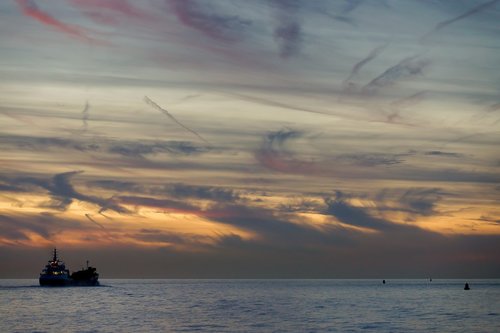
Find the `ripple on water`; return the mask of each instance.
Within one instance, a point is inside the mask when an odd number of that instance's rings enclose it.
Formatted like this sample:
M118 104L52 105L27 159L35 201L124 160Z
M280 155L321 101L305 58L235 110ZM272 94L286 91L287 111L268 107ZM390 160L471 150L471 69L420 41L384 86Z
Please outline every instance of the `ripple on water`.
M496 280L485 283L474 281L474 293L464 294L461 283L454 281L440 281L434 285L421 288L422 281L412 280L399 281L393 280L383 288L379 286L380 281L368 280L283 280L257 280L253 281L229 280L220 281L206 280L146 280L106 280L106 288L41 288L34 285L37 281L21 281L11 280L0 285L0 332L53 332L62 326L65 332L275 332L351 332L368 331L421 332L452 332L458 329L463 332L498 332L498 318L500 311L500 282Z

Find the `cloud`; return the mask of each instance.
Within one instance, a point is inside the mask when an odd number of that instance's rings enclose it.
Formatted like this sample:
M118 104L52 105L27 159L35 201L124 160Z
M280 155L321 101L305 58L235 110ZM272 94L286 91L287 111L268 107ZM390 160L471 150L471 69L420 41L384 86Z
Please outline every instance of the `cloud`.
M102 229L106 230L106 228L95 220L90 214L86 213L85 216L85 217L93 223L95 224Z
M316 201L304 198L297 198L290 201L285 204L279 204L279 211L290 213L301 212L317 212L321 210L321 205Z
M377 209L381 211L389 210L403 212L410 214L409 220L413 219L414 215L427 216L441 214L436 209L437 205L446 194L448 196L452 194L446 192L439 188L411 188L407 189L385 189L380 191L375 197L377 204Z
M452 158L460 158L464 157L464 155L459 153L447 152L435 150L431 150L433 151L427 151L423 153L424 155L429 156L449 157Z
M500 225L500 220L497 216L497 218L489 216L482 215L478 220L484 222L486 222L493 225Z
M100 23L104 22L107 23L115 22L115 18L111 14L117 13L126 17L146 20L147 19L152 20L153 16L133 5L127 0L68 0L72 3L77 6L86 10L86 14L95 19Z
M171 114L166 110L161 107L149 98L150 97L144 96L144 101L149 105L156 109L165 115L181 127L185 129L187 131L193 134L197 137L204 142L209 144L210 143L206 140L199 134L197 132L186 126L180 122Z
M114 190L122 192L143 192L145 187L134 182L127 181L111 180L95 180L87 183L91 187L98 187L100 188Z
M362 4L365 0L346 0L347 3L346 4L342 11L343 16L344 15L348 14L353 11Z
M243 100L263 105L276 107L286 109L323 115L331 116L335 116L335 115L315 109L307 107L298 106L293 104L280 102L272 99L257 97L239 93L233 93L224 93L227 95L236 97Z
M352 79L361 69L361 68L374 59L387 47L387 43L382 45L378 46L371 50L369 54L364 58L358 62L353 66L349 75L347 79L345 80L344 81L343 85L349 85L349 84Z
M29 233L34 233L45 239L49 240L62 231L69 230L75 230L82 231L86 229L82 223L68 218L61 218L57 215L45 212L36 214L24 213L17 213L12 215L8 214L0 214L0 240L7 238L12 242L30 240Z
M329 224L322 227L316 227L303 223L290 222L290 215L280 215L276 212L269 209L238 204L224 204L220 203L212 206L203 212L204 216L214 221L242 229L254 233L256 237L248 243L269 248L280 248L292 246L296 248L316 248L331 244L345 244L351 242L351 231L345 229L337 225ZM228 241L223 236L222 241Z
M182 183L177 183L161 185L162 184L147 185L128 181L110 180L95 180L87 183L88 186L101 188L109 190L118 191L124 193L132 193L136 194L140 193L145 194L161 196L168 196L177 199L182 199L186 198L225 202L234 202L241 199L240 193L234 190L226 188L214 186L193 185Z
M488 113L489 112L493 112L499 110L500 110L500 103L496 103L491 105L490 104L487 108Z
M207 151L207 149L195 146L191 142L177 141L169 141L165 142L145 143L130 142L116 143L109 145L107 152L133 158L145 158L145 155L153 155L161 153L167 153L175 155L193 155L200 154Z
M90 152L101 153L109 153L131 158L145 159L149 155L153 155L165 153L173 155L185 155L187 156L200 154L208 152L211 148L198 146L189 141L153 141L145 140L141 142L91 137L93 138L78 137L74 138L24 136L14 135L0 135L0 145L5 149L12 149L12 147L25 151L29 151L59 153L67 154L66 150L72 150L84 153Z
M210 186L197 186L179 183L164 187L166 191L171 195L178 198L190 198L211 200L215 201L232 202L240 199L239 194L232 190L227 189L218 187Z
M27 223L23 220L19 221L7 215L0 214L0 235L12 241L24 240L28 240L30 238L23 231L26 229L35 231L38 234L42 234L43 236L47 236L47 230L38 226Z
M207 236L176 233L158 229L140 229L139 232L127 235L135 239L146 242L151 243L164 243L164 246L175 246L176 249L182 246L189 250L197 249L201 246L212 241L211 237Z
M356 207L348 203L343 197L343 193L338 192L336 198L325 198L325 202L327 207L324 211L325 214L333 216L340 222L353 226L367 228L379 231L389 231L404 228L406 227L380 218L374 217L366 212L365 208L360 207Z
M423 74L424 69L425 69L430 65L431 61L425 58L419 58L417 55L412 57L406 58L401 61L397 64L391 67L386 70L363 87L363 92L368 93L372 93L382 88L396 84L399 81L407 79Z
M285 144L287 141L301 137L303 133L298 131L290 130L282 130L270 133L266 136L262 145L255 153L256 160L266 167L270 169L282 172L297 173L307 173L316 168L314 163L297 159L292 152L288 152L285 148Z
M429 91L425 90L424 91L420 91L414 94L396 100L390 103L392 107L400 108L404 108L412 106L417 104L424 100L427 95L428 95Z
M196 214L200 212L199 208L183 201L174 200L141 196L119 196L115 198L119 202L123 204L137 206L142 206L151 207L155 208L168 210L172 212L192 214Z
M118 213L130 213L127 209L115 203L112 198L108 199L83 194L77 191L73 186L70 181L72 177L83 172L84 171L72 171L54 175L50 180L33 177L21 177L10 179L10 185L23 187L26 186L34 186L42 188L48 191L51 197L51 201L43 206L63 211L67 210L70 204L75 200L86 202L99 206L100 208L99 212L103 212L107 210L112 210Z
M470 9L462 14L451 19L440 22L430 31L424 35L421 39L421 41L425 41L441 30L450 25L460 20L464 19L468 17L476 14L484 10L495 5L500 0L494 0L485 2Z
M0 176L0 192L27 192L28 190L20 186L11 184L7 177Z
M199 4L196 0L167 0L176 17L182 24L195 30L215 40L226 42L233 42L239 39L241 35L252 23L251 21L242 19L238 16L232 15L225 15L217 13L211 13L206 10L203 5Z
M363 153L341 154L331 157L327 160L323 158L306 160L297 158L294 153L286 149L289 141L298 139L304 136L303 132L288 129L269 133L265 137L261 146L255 153L256 160L262 165L266 167L280 172L328 176L351 177L356 176L356 173L364 173L367 177L366 168L370 168L372 171L377 172L371 167L384 166L391 166L405 163L404 157L411 155L413 153L386 154L382 153ZM350 168L354 166L362 167L363 170Z
M88 125L89 113L90 106L87 100L84 107L84 108L82 111L82 116L83 128L84 132L86 132L88 128Z
M298 18L298 12L300 8L299 0L269 0L271 5L275 8L276 16L276 26L274 29L274 38L279 48L280 53L280 57L285 59L297 55L300 51L303 39L302 28Z
M83 29L64 23L58 20L47 13L39 9L38 5L36 4L34 0L15 0L21 8L23 14L32 18L43 24L54 27L57 30L65 33L70 36L86 41L90 41L92 40L88 37Z
M25 150L34 150L38 151L43 150L47 150L53 148L59 148L70 149L83 152L90 151L97 151L101 148L98 144L92 143L79 142L79 141L72 139L57 137L41 137L31 136L9 135L0 135L1 146L2 145L7 148L13 146Z
M399 164L403 163L405 161L401 158L408 154L398 154L364 153L359 153L357 154L345 154L337 156L336 159L340 161L346 161L350 164L355 165L366 167L370 167L383 165L387 166Z

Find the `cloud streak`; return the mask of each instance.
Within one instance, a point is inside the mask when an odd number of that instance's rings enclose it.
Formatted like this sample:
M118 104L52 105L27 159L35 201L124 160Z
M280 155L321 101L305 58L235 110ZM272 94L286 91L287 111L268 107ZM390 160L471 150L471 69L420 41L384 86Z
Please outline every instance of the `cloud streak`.
M161 107L147 96L144 97L144 102L149 105L156 109L165 115L181 127L187 131L193 134L201 140L206 143L209 144L209 142L205 139L198 133L180 122L171 114L166 110Z
M298 111L311 113L324 115L331 116L335 117L335 115L325 112L310 108L306 107L298 106L291 104L287 103L283 103L278 101L266 98L252 96L244 94L231 92L233 93L225 93L228 95L236 97L243 100L264 105L276 107Z
M291 152L286 151L285 144L287 141L301 137L303 133L298 131L288 130L283 130L269 133L264 139L264 141L260 148L255 153L255 158L262 165L273 170L288 173L309 173L317 169L314 163L300 160L296 158Z
M83 127L83 131L86 132L88 128L88 123L90 106L87 100L85 103L84 109L82 111L82 117Z
M440 22L430 31L424 35L421 39L421 41L425 41L441 30L450 25L458 21L466 18L476 14L487 9L488 8L493 6L500 1L500 0L493 0L481 4L470 9L462 14L451 19Z
M274 39L279 48L280 57L286 59L297 55L300 51L303 38L301 25L298 19L299 2L295 0L269 0L276 8L276 17L277 23L274 32Z
M99 227L104 230L106 230L106 228L95 220L96 219L93 219L91 215L87 213L86 212L85 216L88 220L95 224Z
M348 84L351 80L361 69L361 68L374 59L387 47L387 44L383 44L371 50L369 54L364 58L355 64L352 68L350 73L348 77L344 82L344 85Z
M393 85L402 80L407 79L423 74L423 72L431 63L430 59L423 58L419 58L417 55L412 57L406 58L401 61L397 64L391 67L386 70L363 87L363 92L368 93L372 93L382 88Z
M68 35L86 41L92 41L86 34L83 29L62 22L45 12L39 9L38 5L36 4L34 0L16 0L22 11L25 15L30 17L45 25L51 26L55 28L55 29Z
M23 177L15 178L9 182L11 186L36 186L44 189L48 191L52 201L45 205L46 207L63 211L67 210L74 200L91 203L100 207L99 213L109 210L112 210L118 213L126 214L130 212L125 208L115 203L112 198L108 199L101 198L96 196L88 195L78 192L73 186L70 181L72 177L83 172L84 171L73 171L69 172L61 173L55 175L49 180L33 177Z
M70 0L70 2L81 8L88 10L95 10L92 12L87 12L87 14L94 15L107 15L102 13L104 11L118 13L125 16L130 18L145 19L152 19L152 16L137 7L131 5L129 1L125 0ZM108 23L113 19L107 18Z
M244 20L237 16L215 14L206 12L203 7L194 0L167 0L176 17L183 25L191 28L206 36L207 36L215 40L226 42L233 42L239 39L241 35L251 24L249 20Z

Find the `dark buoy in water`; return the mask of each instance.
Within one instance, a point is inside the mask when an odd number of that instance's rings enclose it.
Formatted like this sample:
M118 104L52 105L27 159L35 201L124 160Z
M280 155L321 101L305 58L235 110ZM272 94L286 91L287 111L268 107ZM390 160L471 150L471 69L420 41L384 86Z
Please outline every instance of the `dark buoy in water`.
M432 282L432 278L430 278L429 281Z
M470 290L469 284L467 283L465 283L464 290Z
M381 282L384 284L386 283L385 279Z

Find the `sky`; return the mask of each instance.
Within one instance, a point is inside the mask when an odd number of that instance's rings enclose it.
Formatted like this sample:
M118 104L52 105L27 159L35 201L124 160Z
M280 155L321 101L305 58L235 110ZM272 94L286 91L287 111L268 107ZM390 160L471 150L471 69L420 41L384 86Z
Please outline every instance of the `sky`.
M55 247L71 269L76 270L88 258L103 277L228 278L379 278L500 277L500 0L340 0L336 1L274 0L8 0L0 2L0 277L36 277Z

